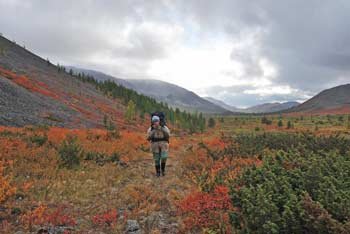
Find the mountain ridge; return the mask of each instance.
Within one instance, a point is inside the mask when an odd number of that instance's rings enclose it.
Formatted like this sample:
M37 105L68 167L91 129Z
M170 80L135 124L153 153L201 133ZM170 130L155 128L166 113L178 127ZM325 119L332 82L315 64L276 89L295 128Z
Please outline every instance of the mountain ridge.
M132 89L144 95L152 97L158 101L166 103L170 106L174 108L178 108L182 110L193 112L197 111L209 114L226 114L230 111L226 109L199 96L193 92L186 89L177 85L167 82L159 80L153 79L123 79L112 76L99 71L80 68L75 67L71 66L66 66L76 72L84 72L89 74L93 76L98 80L112 80L119 84L124 86L127 88Z
M340 109L344 107L350 107L350 84L344 84L324 90L298 106L291 109L287 112L313 112L317 111L320 112L330 110Z
M205 97L206 99L215 103L233 112L244 113L271 113L286 110L290 108L300 104L300 103L292 101L279 103L281 102L265 103L245 108L240 108L232 106L231 106L220 100L210 97Z

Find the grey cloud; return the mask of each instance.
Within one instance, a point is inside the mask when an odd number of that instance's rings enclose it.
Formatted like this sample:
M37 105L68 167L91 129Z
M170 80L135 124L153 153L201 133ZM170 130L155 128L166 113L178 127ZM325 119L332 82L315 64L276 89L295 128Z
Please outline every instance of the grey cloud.
M346 0L330 1L313 0L307 1L300 0L286 1L261 0L249 1L229 0L225 1L192 1L188 4L191 8L185 13L194 14L192 18L200 23L203 29L211 33L212 28L224 30L230 35L233 40L241 36L241 32L262 29L266 31L261 39L261 55L267 57L278 66L280 73L276 82L283 84L288 84L293 87L316 92L328 86L330 80L338 80L338 85L345 80L337 78L347 73L350 69L349 57L350 53L350 31L347 26L347 22L350 22L350 2ZM258 58L245 58L250 53L248 48L241 56L235 59L246 61L253 66L257 64L251 62Z
M113 65L100 65L99 69L113 70L113 74L145 73L150 60L164 57L168 53L165 49L168 45L150 30L133 30L126 39L130 46L116 45L112 42L120 39L124 30L130 25L138 25L145 21L167 20L162 10L167 8L166 1L158 1L152 0L143 2L135 0L127 1L115 1L111 0L95 1L42 1L36 0L23 2L0 0L0 9L8 9L0 14L0 30L5 36L15 40L29 49L53 61L67 64L88 65L91 58L97 55L106 59L111 58ZM133 64L132 68L124 67L128 64ZM134 71L137 67L141 70ZM137 60L145 60L137 63Z
M259 77L263 76L263 72L260 66L259 65L259 56L258 56L250 51L240 50L238 50L236 49L231 52L230 58L233 60L241 62L244 65L246 73L245 76L248 77Z
M297 99L306 94L315 94L323 89L343 83L350 83L350 31L347 24L350 20L350 1L346 0L329 1L315 0L290 0L286 1L264 0L243 1L239 0L221 0L217 1L207 0L180 0L176 1L166 0L157 0L141 1L137 0L123 1L108 0L96 1L46 1L34 0L30 1L0 0L0 9L3 9L0 16L0 28L1 32L37 53L61 62L87 66L122 76L128 77L131 73L141 79L151 61L168 56L167 48L171 42L164 40L162 36L151 30L132 30L127 38L128 46L115 44L113 38L118 39L122 36L123 30L131 24L139 25L146 21L157 23L170 27L175 24L182 25L191 39L195 38L193 44L207 38L214 38L219 35L234 40L243 39L247 33L262 32L257 40L259 51L249 47L241 50L232 50L231 59L241 62L247 70L246 79L263 75L257 61L262 57L267 58L278 68L279 74L273 81L275 85L287 85L301 92L285 97L280 95L265 97L243 94L241 92L252 87L213 87L208 90L209 94L227 93L221 97L232 104L248 105L274 99L282 100ZM112 58L111 64L95 64L89 59L96 55ZM192 22L199 26L196 30L188 28Z
M245 93L244 91L252 89L250 85L240 85L238 86L233 86L229 87L217 86L211 87L202 92L205 93L205 96L210 96L221 100L225 102L230 105L238 107L247 107L259 104L274 102L301 101L305 101L306 98L311 96L313 94L309 92L299 91L293 92L290 94L275 94L263 96L254 94Z

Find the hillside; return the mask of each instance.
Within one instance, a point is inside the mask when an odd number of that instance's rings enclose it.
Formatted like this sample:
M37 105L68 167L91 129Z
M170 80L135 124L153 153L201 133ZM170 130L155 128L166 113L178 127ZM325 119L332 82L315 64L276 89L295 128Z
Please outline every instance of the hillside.
M0 87L1 91L0 96L0 125L21 126L32 124L44 124L56 126L75 128L78 127L98 127L102 125L103 116L106 114L117 123L123 124L122 115L124 107L120 102L107 98L92 85L78 80L58 68L49 62L10 41L3 37L0 37L0 46L1 50L0 61Z
M106 79L98 81L93 77L80 74L74 74L61 66L56 66L1 36L0 39L0 90L0 125L13 126L38 125L46 125L73 128L79 128L83 127L94 128L106 127L106 121L123 128L138 128L138 125L142 125L141 130L149 123L144 120L148 113L160 110L166 113L169 124L176 122L181 128L196 131L197 127L194 123L201 122L203 127L204 120L202 116L189 115L184 112L176 112L165 104L157 102L154 98L139 94L135 91L119 85ZM125 120L126 105L130 105L131 119Z
M115 80L118 84L123 85L123 86L128 88L132 88L132 84L126 80L108 75L102 72L97 71L89 69L80 68L72 66L65 66L68 71L71 70L75 73L82 73L93 76L96 80L101 81Z
M325 90L300 105L292 109L288 112L329 112L329 111L333 112L337 112L338 109L341 112L350 112L350 84L341 85L336 87Z
M266 103L259 105L254 106L244 109L244 112L249 113L271 113L286 110L299 105L301 103L295 102L285 102L283 103L276 102L272 103Z
M158 80L146 79L122 79L111 76L97 71L67 66L68 69L72 69L76 72L83 72L90 75L94 76L96 79L104 81L105 80L114 80L119 84L136 91L140 93L153 98L161 102L166 102L169 106L192 112L197 111L205 113L224 113L228 112L228 110L205 99L200 97L196 94L190 91L176 85L166 82Z

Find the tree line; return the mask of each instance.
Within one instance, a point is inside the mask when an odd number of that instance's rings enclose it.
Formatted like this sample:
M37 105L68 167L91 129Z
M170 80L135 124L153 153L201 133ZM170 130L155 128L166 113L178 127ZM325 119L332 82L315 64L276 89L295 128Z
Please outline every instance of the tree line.
M81 72L75 73L71 68L68 72L62 65L57 65L58 72L65 72L85 83L89 83L95 86L99 90L108 96L116 99L120 99L127 108L125 115L126 121L132 123L137 113L142 120L148 115L149 116L152 112L161 111L165 113L167 121L173 125L191 132L203 132L206 127L206 119L203 114L198 112L192 113L186 111L182 111L178 108L169 107L167 103L159 102L152 98L142 94L140 94L135 91L118 84L112 80L98 81L94 76Z

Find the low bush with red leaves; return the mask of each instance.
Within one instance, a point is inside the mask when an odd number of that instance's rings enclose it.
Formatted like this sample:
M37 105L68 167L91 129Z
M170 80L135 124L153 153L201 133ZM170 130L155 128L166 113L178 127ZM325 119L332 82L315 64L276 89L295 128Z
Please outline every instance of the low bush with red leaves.
M185 230L190 231L208 229L218 231L221 233L230 233L231 229L229 219L229 211L232 211L233 209L228 193L230 189L224 186L215 186L214 190L210 193L204 192L198 192L188 195L185 199L180 202L179 207L179 211L183 218L183 221L185 225Z
M107 227L114 227L117 221L118 214L116 210L117 209L112 209L112 210L106 213L99 214L95 215L92 217L92 221L96 226Z

